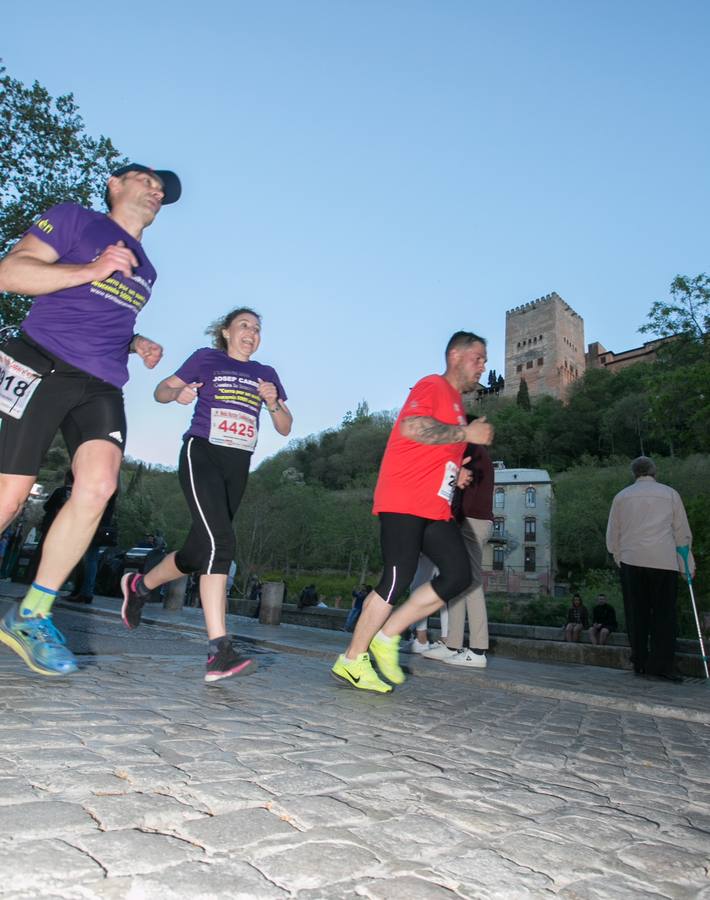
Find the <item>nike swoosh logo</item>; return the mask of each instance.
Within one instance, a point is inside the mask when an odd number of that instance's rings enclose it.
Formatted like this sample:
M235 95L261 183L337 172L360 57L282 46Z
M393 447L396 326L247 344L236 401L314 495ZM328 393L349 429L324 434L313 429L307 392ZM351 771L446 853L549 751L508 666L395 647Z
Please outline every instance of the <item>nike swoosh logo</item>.
M361 676L356 677L349 673L349 676L352 682L357 683L360 681L361 677Z

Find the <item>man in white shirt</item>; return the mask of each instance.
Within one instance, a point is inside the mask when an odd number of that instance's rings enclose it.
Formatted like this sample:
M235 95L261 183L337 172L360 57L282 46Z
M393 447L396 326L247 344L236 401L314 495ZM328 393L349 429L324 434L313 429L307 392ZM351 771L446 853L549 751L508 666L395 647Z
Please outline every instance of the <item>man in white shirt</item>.
M627 628L632 650L632 660L635 673L654 675L673 681L683 680L674 671L676 628L676 604L679 572L684 568L676 548L691 545L692 537L682 500L676 490L655 481L656 467L652 460L642 456L632 462L631 467L634 483L617 494L612 503L607 529L606 544L620 570ZM690 572L694 573L694 560L689 553Z

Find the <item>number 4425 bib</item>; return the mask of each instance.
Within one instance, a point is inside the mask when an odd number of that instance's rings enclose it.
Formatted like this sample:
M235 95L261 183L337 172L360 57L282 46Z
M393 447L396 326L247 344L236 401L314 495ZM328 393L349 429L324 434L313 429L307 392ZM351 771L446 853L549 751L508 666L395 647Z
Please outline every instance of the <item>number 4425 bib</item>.
M254 450L257 440L257 428L255 416L239 411L219 407L211 409L211 418L209 442L213 444L250 451Z

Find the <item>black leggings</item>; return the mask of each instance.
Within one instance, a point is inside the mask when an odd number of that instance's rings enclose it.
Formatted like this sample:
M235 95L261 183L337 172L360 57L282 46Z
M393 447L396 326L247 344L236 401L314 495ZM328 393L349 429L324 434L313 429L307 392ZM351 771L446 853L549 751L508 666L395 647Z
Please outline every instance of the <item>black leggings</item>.
M190 436L184 442L179 461L179 481L191 512L192 525L182 548L176 553L175 562L178 569L185 574L194 573L227 575L235 554L236 544L232 523L246 486L252 453L243 450L213 445L203 438Z
M398 600L409 586L417 568L420 552L429 557L440 571L431 583L437 595L446 602L456 597L468 587L471 581L470 564L460 530L454 521L431 520L407 514L395 513L380 513L380 538L384 567L381 579L374 591L387 602L393 604Z

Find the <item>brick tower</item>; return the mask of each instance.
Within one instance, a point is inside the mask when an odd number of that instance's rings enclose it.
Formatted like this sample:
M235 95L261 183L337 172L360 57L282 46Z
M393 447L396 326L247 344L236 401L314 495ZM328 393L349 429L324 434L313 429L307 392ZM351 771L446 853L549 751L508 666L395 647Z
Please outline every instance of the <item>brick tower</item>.
M531 398L546 394L564 400L570 385L585 373L584 324L582 319L555 291L545 296L524 304L506 312L505 396L515 399L523 376L526 380Z

